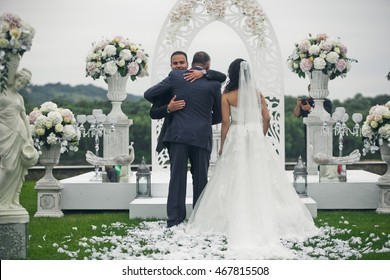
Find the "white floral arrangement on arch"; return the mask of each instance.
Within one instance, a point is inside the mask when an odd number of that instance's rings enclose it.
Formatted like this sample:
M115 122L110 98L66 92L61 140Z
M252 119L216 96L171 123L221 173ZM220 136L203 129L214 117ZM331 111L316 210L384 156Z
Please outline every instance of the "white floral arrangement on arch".
M41 154L41 146L48 146L57 144L61 144L61 154L69 150L74 152L78 151L78 146L81 135L76 123L76 120L71 110L60 108L54 102L45 102L38 108L34 108L32 112L29 115L30 130L33 138L34 144L40 154Z
M258 37L259 45L263 44L265 37L264 25L266 21L266 14L254 0L206 0L202 1L196 0L183 0L178 5L176 9L171 12L170 17L170 24L168 34L168 41L175 41L176 34L180 28L188 24L192 17L195 9L198 2L203 2L205 5L205 11L209 14L219 18L224 18L226 13L226 8L229 6L235 6L240 9L240 11L244 17L246 26L250 32Z
M8 76L9 60L9 55L13 54L22 56L25 52L30 50L32 45L32 41L35 34L35 30L27 23L21 20L19 16L9 13L5 13L0 16L0 92L3 92L7 87Z
M296 43L292 53L288 58L288 65L291 71L295 73L300 77L305 78L306 75L314 70L321 70L324 74L329 75L329 79L331 80L339 76L345 78L351 67L351 62L357 62L356 59L347 58L347 47L337 38L330 38L325 33L321 33L313 37L310 33L308 38L303 39L300 43Z
M112 39L104 39L98 43L94 43L92 49L87 56L86 61L86 76L90 76L94 79L98 79L102 77L105 79L119 73L123 78L128 74L133 82L138 77L148 76L148 55L140 45L128 39L121 36L117 36Z
M369 110L369 114L363 124L362 129L362 135L364 139L363 155L365 155L369 152L374 153L378 150L380 145L386 145L390 146L390 100L384 105L375 105Z

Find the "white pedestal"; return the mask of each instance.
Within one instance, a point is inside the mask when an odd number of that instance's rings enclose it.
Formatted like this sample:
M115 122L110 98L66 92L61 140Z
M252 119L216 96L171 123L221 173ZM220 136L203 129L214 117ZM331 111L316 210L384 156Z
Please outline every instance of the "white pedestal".
M310 117L311 116L304 118L303 121L306 125L307 133L306 145L307 151L306 150L307 158L307 170L309 175L316 175L318 172L318 165L314 162L312 158L313 154L319 153L320 152L332 156L333 152L333 140L332 129L335 122L326 122L330 131L328 135L323 135L322 128L324 121L317 117Z
M103 158L111 158L120 155L129 153L129 128L133 123L133 119L120 119L115 125L115 132L110 132L111 124L105 122L104 125L105 133L103 139Z
M61 192L63 187L59 181L54 181L51 183L41 183L38 181L34 189L37 191L38 200L37 207L37 211L33 217L63 217L64 215L61 209Z
M377 209L376 210L377 213L386 214L390 214L390 184L383 184L378 182L377 185L379 188L379 205Z

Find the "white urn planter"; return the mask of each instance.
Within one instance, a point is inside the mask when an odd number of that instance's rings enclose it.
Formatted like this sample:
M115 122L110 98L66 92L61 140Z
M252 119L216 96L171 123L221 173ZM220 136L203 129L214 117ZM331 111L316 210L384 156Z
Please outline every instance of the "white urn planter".
M128 82L129 74L124 77L123 77L118 73L116 73L106 79L108 85L108 89L107 98L111 101L112 105L112 109L110 113L108 115L109 119L111 117L115 117L118 119L127 119L127 117L123 112L121 108L121 105L123 101L127 98L126 88L127 80Z
M309 74L310 80L310 88L309 95L314 99L315 105L314 109L312 111L309 116L312 117L317 117L321 119L325 116L329 116L329 114L324 108L324 99L329 95L328 84L329 80L329 76L325 74L319 70L314 70Z
M60 144L56 144L58 145L50 145L49 147L45 146L42 146L41 151L42 152L40 156L39 157L39 163L41 163L45 168L45 173L44 177L40 179L37 183L47 184L51 184L59 182L58 181L53 175L52 171L54 166L58 164L60 159L60 154L61 148Z

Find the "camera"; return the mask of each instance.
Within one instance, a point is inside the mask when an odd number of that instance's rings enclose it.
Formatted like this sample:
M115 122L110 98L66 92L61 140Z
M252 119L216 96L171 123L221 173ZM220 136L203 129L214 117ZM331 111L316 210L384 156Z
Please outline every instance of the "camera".
M307 99L302 99L301 102L302 105L307 105L308 103Z

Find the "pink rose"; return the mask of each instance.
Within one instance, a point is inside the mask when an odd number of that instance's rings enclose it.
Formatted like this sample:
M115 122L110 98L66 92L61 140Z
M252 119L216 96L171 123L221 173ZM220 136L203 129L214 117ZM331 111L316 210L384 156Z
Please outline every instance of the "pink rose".
M346 61L344 59L340 59L336 62L336 66L337 70L341 72L345 70L346 66Z
M312 61L311 60L306 58L307 59L302 59L300 63L300 67L303 72L307 72L311 70L313 65Z
M137 75L139 71L139 67L138 63L134 62L131 62L128 66L128 68L129 74L133 76L133 75Z
M34 109L29 115L29 120L30 124L34 124L37 118L42 115L40 111L38 109Z

